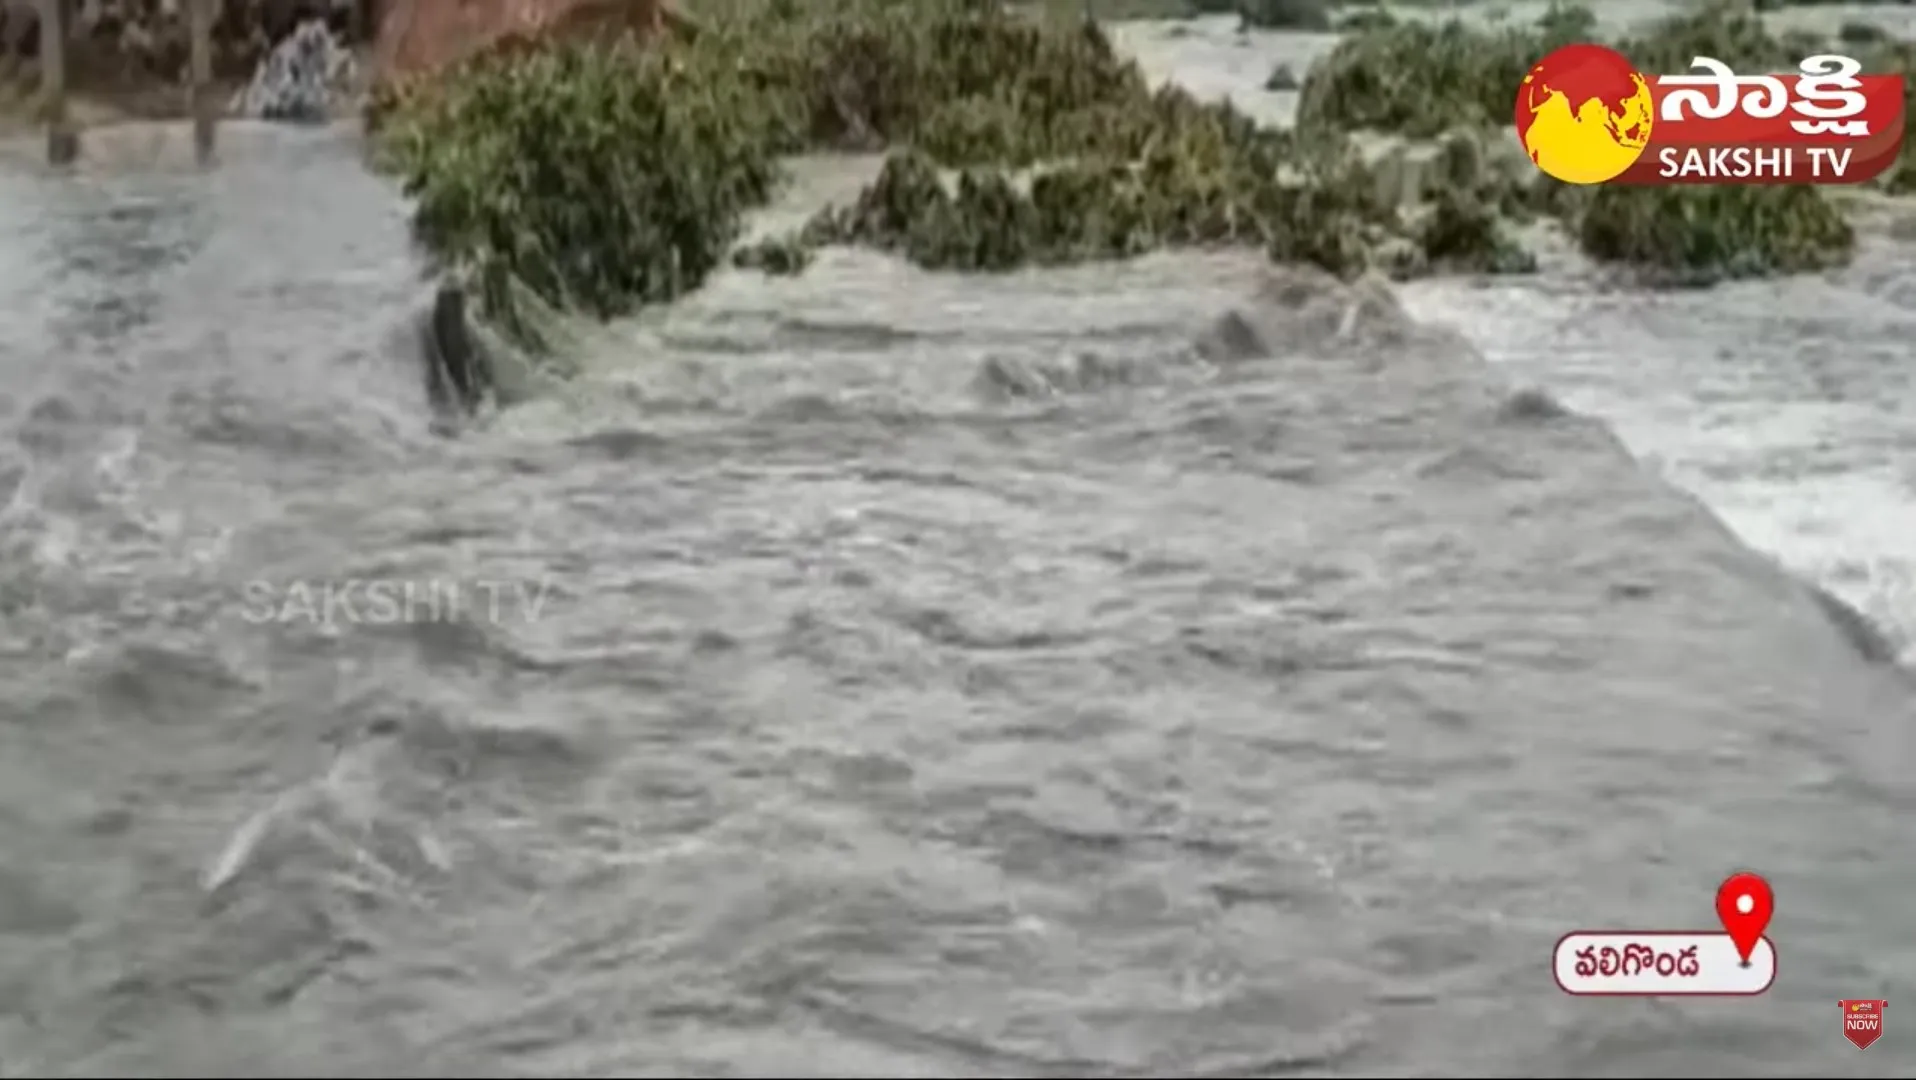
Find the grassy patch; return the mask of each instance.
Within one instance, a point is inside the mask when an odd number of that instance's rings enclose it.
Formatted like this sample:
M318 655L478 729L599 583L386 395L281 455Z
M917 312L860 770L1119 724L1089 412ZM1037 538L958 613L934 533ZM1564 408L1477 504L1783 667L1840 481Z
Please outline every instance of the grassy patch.
M1307 74L1300 94L1299 127L1332 133L1366 129L1426 139L1461 130L1509 130L1516 89L1536 61L1560 45L1598 39L1594 19L1587 9L1558 5L1531 25L1474 27L1455 20L1438 24L1401 23L1348 37ZM1607 187L1593 192L1541 180L1516 190L1506 185L1496 197L1560 216L1586 252L1596 258L1655 268L1682 280L1817 269L1848 260L1854 241L1836 208L1816 189L1729 188L1645 190ZM1786 69L1827 46L1817 35L1769 33L1760 18L1745 10L1714 6L1672 16L1611 43L1643 71L1684 72L1695 55L1715 56L1739 70ZM1916 169L1906 169L1896 182L1916 187ZM1905 64L1911 57L1906 49L1895 60Z
M1239 9L1243 26L1249 28L1306 31L1326 31L1332 27L1331 6L1326 0L1240 0Z
M1525 270L1530 260L1509 240L1503 221L1540 212L1558 215L1595 257L1717 274L1805 270L1847 256L1850 235L1816 192L1735 188L1709 193L1590 192L1483 166L1479 131L1507 136L1516 85L1546 50L1591 36L1588 11L1557 7L1535 23L1489 29L1407 21L1351 36L1304 76L1296 133L1262 127L1224 103L1201 103L1177 88L1155 90L1094 24L1055 13L1032 19L979 0L823 0L708 18L695 36L645 48L632 44L509 43L421 84L383 88L371 107L380 157L416 200L416 235L445 264L476 281L484 310L529 346L537 335L515 321L515 295L608 318L685 294L729 260L775 273L801 273L820 244L862 244L897 252L924 267L975 271L1124 257L1167 246L1253 244L1279 260L1313 262L1337 273ZM768 202L781 180L780 156L817 149L873 149L889 153L881 178L849 205L826 210L798 232L734 250L745 212ZM1800 44L1771 37L1748 15L1684 15L1621 46L1649 70L1673 69L1700 52L1742 67L1796 59ZM1423 139L1449 135L1441 161L1407 195L1358 158L1347 135L1374 128ZM1304 8L1267 3L1246 20L1313 19Z
M1899 40L1884 40L1856 48L1854 54L1868 72L1901 74L1904 78L1904 102L1906 119L1916 107L1916 43ZM1879 179L1879 186L1890 194L1916 194L1916 145L1912 145L1916 140L1905 138L1897 163Z
M1683 283L1707 283L1726 278L1815 271L1845 264L1853 252L1855 233L1840 211L1811 186L1752 186L1602 187L1595 190L1579 221L1578 234L1582 249L1599 260L1630 264L1659 277Z
M442 261L479 281L484 309L511 328L511 282L549 303L608 318L676 297L702 284L736 242L744 212L767 202L780 179L779 155L808 148L888 149L884 175L851 206L827 211L797 235L753 245L733 261L777 272L800 272L817 244L856 243L892 249L927 267L978 270L1124 256L1173 245L1247 244L1349 275L1375 264L1387 241L1422 242L1422 226L1375 196L1377 185L1341 138L1298 139L1176 89L1155 90L1094 24L1020 18L968 0L942 0L934 5L870 2L711 23L694 39L646 49L630 44L522 44L502 48L424 84L388 90L376 103L381 158L416 200L416 235ZM1445 237L1447 255L1468 250Z
M580 46L537 50L477 63L434 87L417 114L404 113L386 130L383 151L416 201L415 236L432 253L476 278L486 312L512 325L511 284L515 278L547 303L610 318L645 303L669 300L702 283L736 238L742 211L767 200L778 177L774 144L783 122L738 80L716 80L701 55Z
M1345 274L1365 266L1367 244L1390 232L1394 209L1374 198L1376 188L1354 158L1333 153L1314 159L1303 156L1285 134L1260 129L1230 108L1199 105L1178 89L1167 89L1152 98L1153 134L1135 146L1111 148L1016 174L1000 168L967 168L948 178L936 156L917 149L892 155L879 180L852 206L826 210L804 229L810 243L860 243L902 253L920 265L941 269L988 270L1130 256L1168 246L1256 244L1277 260L1313 262Z
M1454 20L1442 23L1408 22L1390 24L1345 38L1307 72L1301 88L1297 118L1298 127L1322 131L1376 130L1418 137L1433 137L1458 127L1509 124L1517 87L1535 62L1552 48L1577 40L1536 27L1506 27L1486 30Z

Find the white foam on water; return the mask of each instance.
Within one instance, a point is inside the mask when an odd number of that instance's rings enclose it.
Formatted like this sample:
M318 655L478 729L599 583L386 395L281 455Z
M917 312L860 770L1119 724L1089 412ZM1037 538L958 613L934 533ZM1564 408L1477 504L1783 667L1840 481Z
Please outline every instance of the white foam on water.
M1916 275L1910 254L1885 243L1865 252L1854 270L1830 278L1801 277L1682 293L1576 292L1556 278L1417 282L1404 290L1406 307L1419 318L1453 324L1516 380L1546 389L1571 407L1604 419L1644 463L1701 499L1747 542L1860 610L1916 657L1916 458L1916 383L1907 371L1905 343L1916 333L1916 314L1898 301ZM1336 43L1336 35L1237 30L1234 17L1178 21L1144 21L1114 26L1112 39L1157 81L1174 81L1204 98L1229 98L1259 120L1287 124L1296 107L1297 92L1263 90L1263 79L1280 62L1301 75ZM1842 22L1867 21L1906 37L1916 21L1907 10L1859 4L1790 9L1765 16L1776 28L1830 30ZM1550 7L1544 0L1521 0L1492 7L1403 9L1404 17L1529 24ZM1601 24L1612 31L1644 24L1680 6L1634 0L1601 6Z
M1869 283L1905 254L1876 248L1846 274L1730 284L1707 290L1661 293L1609 288L1583 292L1534 279L1420 282L1406 289L1406 306L1421 316L1455 324L1516 382L1546 389L1572 408L1602 418L1646 466L1701 499L1747 543L1854 606L1895 639L1906 660L1916 660L1916 553L1907 540L1916 533L1916 430L1906 420L1916 408L1916 391L1896 359L1897 343L1916 330L1916 314L1884 300Z

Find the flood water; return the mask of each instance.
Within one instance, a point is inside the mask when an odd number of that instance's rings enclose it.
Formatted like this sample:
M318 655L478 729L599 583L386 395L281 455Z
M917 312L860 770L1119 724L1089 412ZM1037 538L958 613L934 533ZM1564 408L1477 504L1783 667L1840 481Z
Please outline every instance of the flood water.
M1622 290L1565 256L1538 278L1352 292L1242 256L1164 256L1066 271L971 278L923 273L866 252L833 251L797 280L728 273L680 304L590 336L577 380L453 439L434 434L411 326L428 293L390 187L364 172L351 133L230 126L213 173L185 167L185 132L141 129L95 140L106 162L64 179L0 154L0 1076L1418 1076L1909 1075L1916 1048L1895 1006L1916 997L1916 739L1908 673L1864 660L1785 565L1898 628L1916 628L1908 549L1916 392L1907 369L1916 257L1886 230L1845 273L1670 295ZM1775 885L1778 981L1762 998L1655 1002L1569 998L1550 979L1551 946L1574 928L1711 929L1717 883L1749 867ZM1313 40L1236 37L1211 24L1126 31L1147 62L1206 87L1205 53L1241 52L1247 82ZM1889 998L1883 1040L1861 1053L1840 1036L1838 998ZM856 185L863 163L802 162L788 212ZM1584 415L1553 417L1511 402L1541 386Z

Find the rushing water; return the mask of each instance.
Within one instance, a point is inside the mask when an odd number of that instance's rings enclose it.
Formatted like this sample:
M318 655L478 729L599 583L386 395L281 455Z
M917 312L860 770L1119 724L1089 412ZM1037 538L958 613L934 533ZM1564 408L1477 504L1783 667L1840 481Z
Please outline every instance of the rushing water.
M1411 312L1460 327L1501 370L1605 417L1652 468L1636 465L1597 422L1514 410L1491 365L1372 294L1340 295L1240 257L1162 256L1065 272L972 278L923 274L864 252L832 252L794 281L728 273L687 301L596 337L577 385L451 440L433 435L410 325L425 296L397 202L342 133L230 128L214 173L179 167L185 136L144 130L95 139L112 162L64 180L19 163L0 170L0 963L0 1075L1902 1075L1916 1064L1896 1003L1916 998L1911 712L1905 675L1861 660L1800 587L1651 474L1656 466L1713 503L1742 535L1894 617L1897 526L1909 512L1908 258L1887 240L1843 276L1658 297L1602 287L1573 264L1529 283L1429 283L1402 294ZM1664 1003L1571 999L1551 985L1550 946L1578 926L1708 927L1716 883L1746 865L1776 884L1779 981L1764 998ZM1838 1034L1837 998L1889 998L1885 1038L1860 1055ZM862 166L806 162L794 204L854 185Z
M1745 538L1864 611L1908 649L1916 634L1916 516L1916 423L1909 420L1913 375L1903 363L1916 322L1916 249L1908 241L1908 214L1878 212L1864 218L1865 251L1854 268L1842 274L1669 294L1618 290L1574 259L1550 259L1552 273L1532 280L1423 282L1405 291L1405 303L1421 317L1453 324L1518 381L1548 386L1574 407L1602 415L1646 461L1686 489L1697 492ZM1264 78L1279 62L1300 73L1335 44L1334 34L1239 35L1225 17L1194 23L1132 23L1118 37L1153 73L1213 96L1229 95L1255 116L1288 123L1298 95L1261 89ZM1916 35L1916 10L1863 4L1787 9L1771 17L1772 26L1826 31L1845 21L1873 22L1902 37ZM1665 5L1629 2L1597 6L1612 32L1662 14ZM1512 23L1535 19L1549 4L1528 1L1503 8ZM1412 9L1405 16L1450 16L1456 9Z

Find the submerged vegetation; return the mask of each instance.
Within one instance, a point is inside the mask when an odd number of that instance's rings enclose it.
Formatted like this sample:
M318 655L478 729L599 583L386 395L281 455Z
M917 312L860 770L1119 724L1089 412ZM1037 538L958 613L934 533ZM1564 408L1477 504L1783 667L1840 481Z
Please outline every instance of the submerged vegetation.
M1854 231L1838 209L1814 187L1796 186L1601 187L1595 191L1580 222L1578 239L1586 252L1597 258L1655 268L1656 274L1675 283L1712 281L1722 278L1816 271L1845 263L1854 245Z
M924 266L979 271L1131 255L1169 245L1254 244L1280 260L1313 262L1343 275L1417 264L1393 253L1432 234L1417 215L1400 213L1346 139L1308 139L1259 125L1227 104L1204 104L1179 88L1155 89L1094 24L1042 22L970 0L906 4L871 1L707 26L695 39L659 45L560 43L497 50L421 86L390 91L377 102L381 160L397 172L416 201L416 233L426 247L477 282L488 311L511 324L508 283L522 283L542 300L609 317L698 288L738 240L745 212L770 199L783 154L809 149L887 149L881 177L850 206L826 210L801 230L734 254L735 262L797 272L818 244L860 243L895 250ZM1497 227L1469 216L1451 220L1427 262L1447 265L1508 247L1496 235L1461 244L1457 229ZM1514 266L1500 254L1481 269Z
M1573 187L1539 176L1504 197L1561 218L1583 250L1595 259L1642 267L1656 280L1706 282L1724 277L1814 270L1846 262L1854 247L1854 233L1823 191L1812 187ZM1300 93L1299 128L1310 131L1372 130L1426 139L1450 130L1507 127L1514 103L1512 92L1538 58L1568 43L1603 39L1588 9L1557 5L1533 23L1476 29L1460 23L1402 23L1344 39L1306 75ZM1642 71L1684 72L1695 55L1716 57L1738 70L1789 69L1807 55L1827 50L1823 39L1797 32L1773 35L1758 16L1731 6L1712 6L1671 17L1612 43ZM1879 56L1869 70L1902 70L1910 58L1905 47L1894 60ZM1916 170L1899 170L1908 182L1916 188Z
M1330 30L1332 23L1330 5L1326 0L1241 0L1240 11L1242 25L1248 28L1318 31Z
M379 129L379 156L416 199L416 235L427 248L473 281L489 314L536 346L512 318L516 294L608 318L685 294L729 260L773 272L801 272L822 244L862 244L893 251L925 267L974 271L1125 257L1171 245L1253 245L1277 260L1311 262L1341 274L1528 270L1535 262L1512 241L1511 224L1540 214L1558 218L1593 257L1662 268L1680 277L1795 271L1841 262L1853 241L1847 225L1816 189L1577 189L1548 180L1522 160L1505 169L1486 148L1508 150L1513 88L1548 49L1595 35L1588 11L1558 7L1534 23L1487 28L1386 19L1343 41L1303 77L1295 132L1259 125L1227 103L1203 103L1177 87L1155 89L1093 23L1017 16L989 0L840 0L822 5L785 4L704 25L689 41L511 44L415 86L383 89L368 117ZM849 205L826 209L797 231L736 249L746 212L767 202L779 184L783 154L822 149L880 149L888 154L879 178ZM1647 70L1677 70L1701 53L1738 65L1795 62L1805 43L1771 37L1753 15L1714 11L1679 17L1619 47ZM1322 3L1205 0L1256 25L1309 26L1329 17ZM1408 173L1404 155L1360 154L1352 135L1368 130L1442 145Z
M488 312L501 315L514 277L547 302L610 318L645 303L667 301L698 285L723 260L734 239L739 209L768 199L778 174L765 137L768 121L745 90L664 54L581 49L542 50L491 65L435 88L426 111L389 129L387 147L417 201L414 232L427 249L473 272Z

